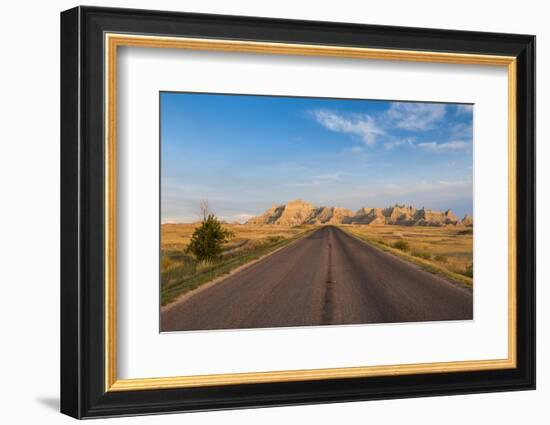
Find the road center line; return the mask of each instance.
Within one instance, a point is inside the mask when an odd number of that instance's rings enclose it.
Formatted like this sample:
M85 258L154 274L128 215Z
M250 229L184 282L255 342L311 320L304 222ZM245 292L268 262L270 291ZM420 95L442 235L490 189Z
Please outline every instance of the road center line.
M334 283L332 269L332 233L328 228L328 252L327 271L327 275L325 283L325 287L323 307L323 311L321 324L326 325L332 324L333 319L334 299Z

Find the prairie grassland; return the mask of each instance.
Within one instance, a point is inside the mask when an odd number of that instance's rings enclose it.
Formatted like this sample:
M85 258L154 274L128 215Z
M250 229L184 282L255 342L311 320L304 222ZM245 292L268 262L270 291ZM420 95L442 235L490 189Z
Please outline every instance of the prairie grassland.
M196 288L245 264L271 252L289 243L315 228L314 226L294 226L296 227L224 224L224 227L232 231L235 236L228 242L224 244L222 254L218 260L211 262L198 262L192 255L185 252L186 247L190 240L194 230L200 223L191 224L162 224L161 229L161 304L165 305L176 299L180 295Z
M473 286L473 229L469 227L459 227L449 226L441 227L377 226L355 225L340 225L342 229L386 251L399 256L433 273L441 275L469 286Z
M252 225L224 224L223 227L228 229L235 233L235 237L227 244L226 248L242 243L244 241L256 241L278 236L288 238L302 233L309 226L297 226L293 227L272 225L267 226L257 225ZM189 224L185 223L171 224L162 224L161 243L162 250L183 249L189 242L193 233L194 229L200 225L198 222Z

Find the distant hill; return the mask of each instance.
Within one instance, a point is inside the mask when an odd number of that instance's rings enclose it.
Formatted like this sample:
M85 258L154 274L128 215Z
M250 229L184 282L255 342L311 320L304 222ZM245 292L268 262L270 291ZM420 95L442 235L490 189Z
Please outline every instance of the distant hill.
M247 221L247 224L263 225L278 224L276 225L294 226L304 224L350 224L383 225L424 226L473 226L473 218L467 214L462 220L455 216L451 210L439 211L423 208L418 209L411 206L399 205L383 208L362 208L355 212L344 208L316 206L310 203L298 199L282 205L275 205L270 208L262 215L254 217Z

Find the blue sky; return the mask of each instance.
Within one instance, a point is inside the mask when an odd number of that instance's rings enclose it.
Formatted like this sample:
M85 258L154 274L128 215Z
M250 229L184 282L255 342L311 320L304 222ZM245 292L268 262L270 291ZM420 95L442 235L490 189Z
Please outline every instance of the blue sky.
M457 215L472 214L472 105L364 100L201 94L161 92L161 218L163 222L189 222L198 220L198 203L207 198L212 210L220 217L229 221L241 221L263 212L273 204L280 204L299 198L321 206L337 206L356 210L362 207L383 207L399 203L441 210L451 208Z

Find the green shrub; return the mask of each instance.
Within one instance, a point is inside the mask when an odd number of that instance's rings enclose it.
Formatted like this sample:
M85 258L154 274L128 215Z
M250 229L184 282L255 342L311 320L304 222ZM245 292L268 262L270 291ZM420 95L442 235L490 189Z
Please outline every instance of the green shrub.
M439 254L438 254L433 258L437 261L442 263L446 263L447 261L447 257L443 255Z
M431 259L431 254L427 252L423 252L415 251L411 253L413 256L428 260Z
M402 239L397 241L393 244L394 249L395 248L404 251L409 251L410 249L410 245L406 240Z
M192 253L199 262L205 260L212 261L218 258L222 250L222 244L230 239L234 236L234 233L229 230L222 227L221 223L212 213L203 218L200 226L195 229L190 242L186 249L186 253Z

